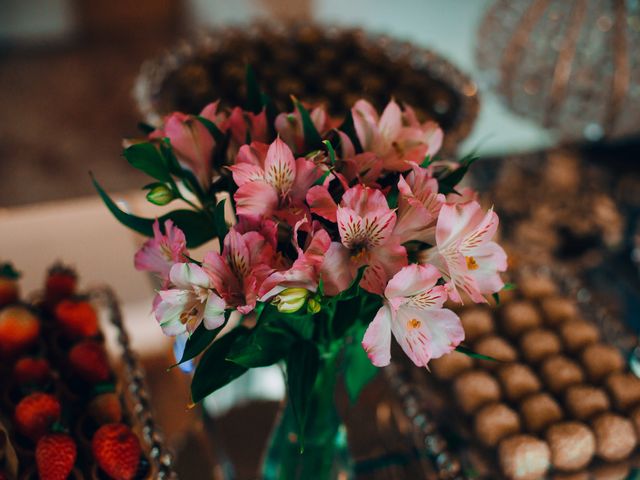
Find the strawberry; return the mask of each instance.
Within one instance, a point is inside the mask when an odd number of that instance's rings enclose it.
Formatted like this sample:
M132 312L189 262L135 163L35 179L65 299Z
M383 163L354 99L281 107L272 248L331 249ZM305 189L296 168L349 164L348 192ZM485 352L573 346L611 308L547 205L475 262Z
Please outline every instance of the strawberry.
M36 447L36 460L38 475L40 480L66 480L73 469L76 460L77 452L77 448L75 442L69 435L62 433L53 433L42 436L38 441Z
M117 394L111 392L110 392L97 395L91 400L87 408L90 416L98 425L102 425L110 423L119 423L122 419L122 410L120 400Z
M57 398L49 394L38 392L24 397L16 406L14 414L16 429L25 436L30 438L35 441L47 432L52 424L59 420L61 415L61 406Z
M31 385L41 386L47 384L51 378L52 374L50 366L47 360L43 358L29 357L23 357L15 363L13 370L13 375L15 382L22 386Z
M77 275L74 270L59 263L57 263L50 268L48 272L45 284L45 299L47 304L52 305L65 298L71 297L75 293L77 285Z
M99 330L98 323L98 318L95 310L89 302L80 300L67 300L60 301L55 308L55 315L58 325L66 338L73 339L77 339L91 337L97 335Z
M92 439L92 449L93 455L99 467L114 480L130 480L134 478L137 472L140 460L142 450L138 439L128 426L120 423L112 423L104 425L97 430Z
M106 352L102 344L94 340L84 340L73 346L69 353L68 357L71 369L81 379L89 383L98 383L105 382L110 379L111 373Z
M10 263L0 264L0 306L2 306L17 302L19 298L19 289L18 282L19 274Z
M9 357L27 349L37 341L40 331L40 321L30 310L22 306L12 306L6 307L0 311L0 357Z

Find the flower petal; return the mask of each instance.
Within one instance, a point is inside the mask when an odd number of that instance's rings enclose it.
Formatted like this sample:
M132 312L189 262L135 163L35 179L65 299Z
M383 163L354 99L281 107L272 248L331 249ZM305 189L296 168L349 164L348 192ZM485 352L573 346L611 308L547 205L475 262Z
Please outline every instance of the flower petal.
M309 189L306 196L306 200L312 212L332 222L337 222L336 212L338 207L326 187L317 185Z
M384 367L390 363L391 323L392 321L391 312L388 306L384 305L378 311L375 317L366 330L362 341L362 345L373 365L380 367Z
M290 190L294 183L296 176L296 166L292 151L281 138L277 138L269 147L265 160L265 177L266 181L282 194L286 194Z
M354 277L350 271L349 266L350 262L348 250L339 242L332 242L328 250L325 255L324 261L321 267L321 277L324 283L324 287L325 293L329 296L334 296L347 289L353 280Z
M225 311L226 305L223 299L214 293L212 291L209 295L204 309L203 322L206 329L211 330L218 328L224 323L225 317Z
M411 297L433 288L441 275L437 268L431 265L424 265L412 264L402 268L399 272L395 274L386 287L384 294L386 298L391 299L397 297Z
M198 265L190 263L177 263L171 268L170 275L170 280L177 288L185 290L189 289L194 285L206 288L210 288L210 279L204 270Z
M238 215L248 215L271 216L278 206L278 193L274 187L267 183L259 181L243 184L234 195L234 199L236 203L236 210Z

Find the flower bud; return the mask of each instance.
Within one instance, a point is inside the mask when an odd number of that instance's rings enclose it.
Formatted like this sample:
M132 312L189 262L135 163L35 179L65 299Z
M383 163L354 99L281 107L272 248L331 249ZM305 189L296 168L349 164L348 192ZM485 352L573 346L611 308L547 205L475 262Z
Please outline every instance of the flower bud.
M174 193L172 191L167 185L163 184L157 184L148 192L146 197L148 201L156 205L162 206L166 205L175 199Z
M321 308L321 305L319 301L314 298L310 298L308 302L307 307L308 312L312 314L316 314L320 312Z
M272 300L272 304L276 306L278 310L283 313L293 313L298 311L304 304L310 293L309 290L302 288L289 288L284 290Z

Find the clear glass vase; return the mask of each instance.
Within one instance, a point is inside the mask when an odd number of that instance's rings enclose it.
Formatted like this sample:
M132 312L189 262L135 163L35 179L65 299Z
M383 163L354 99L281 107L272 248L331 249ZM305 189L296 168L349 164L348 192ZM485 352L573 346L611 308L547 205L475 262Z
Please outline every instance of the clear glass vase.
M348 449L346 430L337 409L334 396L337 379L337 354L322 359L315 384L310 398L306 424L302 443L297 431L297 422L291 403L286 399L278 416L268 444L262 467L262 480L348 480L354 478L353 467Z

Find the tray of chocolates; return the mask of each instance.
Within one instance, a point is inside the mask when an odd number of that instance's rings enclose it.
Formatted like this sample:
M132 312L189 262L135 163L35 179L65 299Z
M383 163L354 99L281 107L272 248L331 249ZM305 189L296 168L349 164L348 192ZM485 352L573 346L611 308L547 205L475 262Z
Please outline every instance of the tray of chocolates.
M170 467L171 458L165 450L150 413L143 375L131 351L115 296L107 287L83 293L77 292L77 276L73 270L57 263L49 269L42 292L34 294L28 302L20 297L18 275L11 265L5 264L0 269L0 464L0 479L77 479L122 480L172 478ZM122 360L117 364L110 359L102 328L109 321L118 333L119 356Z
M477 355L471 356L457 352L430 362L431 373L405 368L406 385L418 385L427 392L407 408L422 447L434 452L433 459L449 465L451 476L443 468L441 478L515 479L633 479L640 462L640 380L630 369L627 361L637 343L636 337L613 319L594 313L598 308L591 303L587 289L565 272L559 276L544 269L522 269L516 279L517 289L502 294L500 304L492 307L467 306L458 312L466 332L466 346Z

